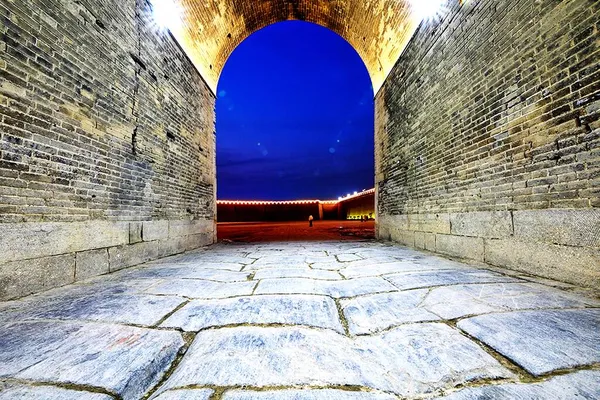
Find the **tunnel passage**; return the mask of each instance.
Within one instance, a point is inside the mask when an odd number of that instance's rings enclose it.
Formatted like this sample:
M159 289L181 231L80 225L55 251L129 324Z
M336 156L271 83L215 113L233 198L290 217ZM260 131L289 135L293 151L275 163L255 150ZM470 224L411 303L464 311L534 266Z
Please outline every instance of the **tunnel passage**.
M370 71L376 94L376 194L378 237L450 255L594 287L600 287L600 140L599 1L585 0L532 2L527 0L448 0L438 18L422 23L412 7L425 3L394 0L304 1L181 1L182 24L172 28L173 37L154 22L149 2L132 0L49 0L0 3L0 250L0 300L12 299L206 245L214 241L215 190L214 92L220 71L233 48L256 29L281 20L298 19L319 23L341 35L356 48Z

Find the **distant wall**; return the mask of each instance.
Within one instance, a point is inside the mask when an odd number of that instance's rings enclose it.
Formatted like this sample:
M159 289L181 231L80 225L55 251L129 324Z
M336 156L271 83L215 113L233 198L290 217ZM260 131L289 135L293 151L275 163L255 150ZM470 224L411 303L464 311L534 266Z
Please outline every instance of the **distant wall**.
M320 206L318 202L307 204L263 204L259 205L247 204L217 204L217 218L218 222L246 222L269 221L307 221L311 214L315 220L321 219Z
M378 210L378 236L416 247L583 285L600 287L600 70L597 63L600 58L600 2L588 0L557 1L481 0L469 2L450 1L451 11L440 23L426 22L421 26L376 97L376 182Z
M215 99L206 84L168 33L159 31L151 19L147 2L131 0L19 0L0 3L0 201L0 300L11 299L212 243L215 238L214 213L215 144L213 111Z
M359 219L363 216L367 216L370 218L375 218L375 196L374 192L366 195L349 199L340 202L341 213L344 219Z

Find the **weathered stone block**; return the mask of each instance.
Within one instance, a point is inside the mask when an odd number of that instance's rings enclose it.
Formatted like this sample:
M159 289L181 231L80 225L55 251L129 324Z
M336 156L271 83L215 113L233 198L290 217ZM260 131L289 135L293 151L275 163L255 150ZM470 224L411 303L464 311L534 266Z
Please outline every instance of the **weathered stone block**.
M114 393L124 400L133 400L142 398L145 392L159 382L184 343L180 333L138 328L112 324L69 322L53 322L36 321L32 322L2 324L0 328L0 346L3 350L0 354L0 376L26 381L49 382L57 384L72 384L98 387Z
M426 233L425 236L425 249L429 251L436 251L436 234L430 233Z
M412 214L408 215L409 229L415 231L420 231L434 233L442 233L449 234L451 231L450 219L449 214L443 213L437 214Z
M416 248L421 249L425 249L425 237L426 233L424 232L415 232L414 235L414 244Z
M142 222L130 222L129 225L129 243L131 244L138 243L142 241L142 226L143 228Z
M528 311L486 315L470 318L459 322L458 327L472 335L523 367L533 375L539 375L558 370L600 363L600 331L598 327L600 323L600 310L594 309L587 310L552 310Z
M390 228L390 234L391 240L402 244L406 246L415 247L415 233L412 231L402 230L394 228Z
M536 275L568 282L585 286L600 287L600 249L581 248L522 241L514 239L503 239L499 240L485 240L485 261L491 264Z
M451 230L453 235L478 237L489 238L502 238L510 236L513 232L511 212L504 211L502 212L474 212L450 214Z
M174 237L187 236L197 234L208 233L208 232L212 233L214 226L213 220L179 220L177 221L169 221L169 237Z
M157 221L144 221L142 231L143 241L151 241L165 239L169 236L169 220L159 220Z
M157 259L159 255L159 249L154 242L144 242L135 244L110 248L109 253L110 271L112 272L132 266L144 263L151 260Z
M0 224L0 248L2 248L2 262L41 257L122 245L129 243L129 223L125 222L95 221L84 222L54 223L36 222L28 223Z
M101 249L99 250L91 250L89 251L76 253L76 259L75 280L82 280L91 277L108 273L110 271L109 266L109 253L107 249Z
M461 258L470 259L480 261L484 261L484 240L481 238L458 236L452 235L436 234L436 251L445 254Z
M74 282L75 278L75 254L67 254L69 255L54 256L27 260L15 261L0 265L0 300L10 300L55 287L62 286Z
M522 241L530 241L554 244L562 244L572 246L600 247L600 209L576 210L553 209L547 210L514 211L514 221L515 237Z

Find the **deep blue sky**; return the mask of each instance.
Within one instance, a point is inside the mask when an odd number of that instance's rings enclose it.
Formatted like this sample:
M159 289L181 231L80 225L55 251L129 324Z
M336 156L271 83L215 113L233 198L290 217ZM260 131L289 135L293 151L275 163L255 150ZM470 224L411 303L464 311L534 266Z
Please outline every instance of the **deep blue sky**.
M216 108L217 160L217 199L270 200L313 199L336 199L340 196L372 187L374 179L374 110L372 85L366 68L355 50L343 39L332 31L317 25L298 21L276 23L256 32L239 45L226 63L218 84Z

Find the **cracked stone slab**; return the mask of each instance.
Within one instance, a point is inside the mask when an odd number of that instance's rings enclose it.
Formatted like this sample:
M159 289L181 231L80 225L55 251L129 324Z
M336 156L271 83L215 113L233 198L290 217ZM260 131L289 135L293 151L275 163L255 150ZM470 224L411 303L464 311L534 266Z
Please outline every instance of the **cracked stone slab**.
M322 261L316 262L311 264L311 268L321 270L336 271L344 267L345 264L341 263L340 264L337 260L333 259L334 260L322 262L324 261Z
M398 291L394 286L382 278L376 277L334 281L317 280L300 278L266 279L260 281L255 292L257 294L313 294L328 295L336 298L353 297L367 294L394 291Z
M397 287L402 290L431 287L436 286L446 286L460 284L491 283L508 282L518 282L521 280L489 271L473 269L469 270L463 269L457 270L448 270L421 272L414 272L390 275L385 278Z
M289 295L285 296L273 295L265 295L221 300L193 301L188 304L168 318L161 327L181 328L185 331L198 331L205 328L239 324L289 324L309 326L330 329L343 333L343 328L338 317L337 306L331 298L323 296L307 295Z
M88 392L68 389L52 386L38 386L16 383L6 383L0 383L0 400L83 400L113 400L113 397L106 394Z
M186 266L189 268L209 269L239 272L244 268L245 264L238 263L218 262L210 262L199 261L195 262L192 262L178 265L182 266ZM249 260L250 262L254 260Z
M32 298L6 304L0 309L0 321L10 321L14 322L32 320L82 320L113 323L121 323L152 326L159 322L162 318L187 300L183 298L172 296L134 295L127 294L119 295L101 293L95 293L92 289L92 294L62 295L51 297Z
M264 269L276 269L291 268L296 269L309 268L309 264L302 261L292 262L270 263L256 263L251 265L247 265L244 269L244 271L254 271Z
M322 280L341 280L342 278L336 271L316 270L308 268L280 268L276 269L258 269L254 277L255 280L281 278L304 278Z
M200 266L209 267L212 265L237 265L242 264L244 265L249 264L255 261L255 259L251 257L246 257L233 255L223 254L214 254L207 252L195 257L191 258L185 262L196 263Z
M170 295L178 295L193 298L209 299L222 298L251 295L257 283L252 281L224 283L204 280L184 279L175 279L160 283L146 290L146 292L155 294Z
M344 253L340 253L336 255L337 260L340 262L348 262L362 260L363 258L355 254Z
M597 305L597 302L591 299L567 292L532 283L500 283L496 284L483 284L451 286L434 288L423 303L423 307L445 319L453 319L472 315L515 310L554 308L577 308L589 305Z
M286 390L268 391L233 390L225 392L223 396L223 400L394 400L398 398L388 394L376 392L350 391L331 389L305 389L301 390L291 389Z
M332 331L298 327L242 327L203 331L197 335L185 357L165 384L163 390L187 387L191 385L238 386L264 387L273 386L298 386L302 385L323 386L348 385L372 388L405 396L427 393L478 379L508 377L513 375L478 346L454 329L444 324L414 324L397 328L382 335L352 339Z
M345 300L341 301L342 310L348 323L350 333L354 335L369 334L373 333L398 325L412 322L435 321L441 318L419 306L426 296L429 290L413 290L408 292L387 293L364 296L353 299Z
M449 400L471 400L494 399L519 399L526 400L549 399L558 400L587 399L591 400L600 398L600 371L594 370L582 371L560 376L553 377L546 381L540 383L526 384L511 384L493 385L474 388L468 388L447 396L441 398Z
M353 278L375 276L386 275L398 273L423 271L424 270L430 270L443 269L445 268L432 267L428 267L408 261L396 261L392 262L388 262L381 264L351 266L346 268L340 269L340 273L347 278Z
M133 271L123 270L127 273L121 275L128 279L159 278L177 278L202 279L223 282L230 282L245 281L251 273L247 272L237 272L243 267L239 265L236 271L225 269L218 269L198 267L182 266L157 266L149 267Z
M150 397L154 400L209 400L210 396L215 392L210 389L182 389L180 390L175 390L164 392L156 397Z
M42 321L0 325L0 377L42 382L85 385L103 388L110 392L118 394L125 400L139 399L144 393L158 382L170 365L184 343L179 333L170 331L162 331L108 324L83 323L44 322Z
M559 310L527 311L487 315L470 318L459 322L458 327L485 343L506 357L512 360L534 375L539 375L556 370L588 365L600 362L600 309L588 309L584 310Z
M359 259L352 261L337 263L328 263L316 263L312 264L312 268L319 269L346 269L354 267L373 267L380 264L398 262L398 260L394 258L388 257L373 257L366 259Z

